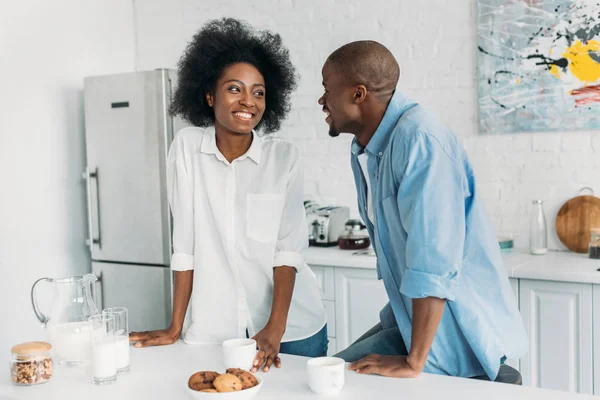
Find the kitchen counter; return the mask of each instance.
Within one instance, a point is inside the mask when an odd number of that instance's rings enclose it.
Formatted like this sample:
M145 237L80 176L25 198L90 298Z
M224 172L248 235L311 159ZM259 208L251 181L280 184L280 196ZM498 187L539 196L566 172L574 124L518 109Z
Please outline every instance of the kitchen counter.
M64 400L173 400L189 398L186 389L188 377L197 370L212 370L223 371L220 346L192 346L179 343L169 346L141 349L132 349L130 372L119 377L116 383L104 386L96 386L90 383L89 372L83 367L57 367L53 379L46 384L28 387L18 387L11 384L7 369L0 377L0 400L22 399L27 400L59 399ZM353 399L394 398L427 400L456 399L515 400L519 399L540 400L594 399L592 396L451 377L427 374L415 379L398 379L361 375L347 370L345 386L340 395L333 398ZM308 358L285 355L281 355L283 367L262 375L265 383L255 399L315 399L320 397L312 393L307 385L306 362Z
M549 251L546 255L532 255L523 250L514 249L503 253L504 265L510 278L531 279L567 282L600 284L600 260L589 259L587 254L568 252ZM303 253L307 264L313 265L351 268L376 269L376 257L369 255L352 255L356 251L342 250L337 247L310 247Z

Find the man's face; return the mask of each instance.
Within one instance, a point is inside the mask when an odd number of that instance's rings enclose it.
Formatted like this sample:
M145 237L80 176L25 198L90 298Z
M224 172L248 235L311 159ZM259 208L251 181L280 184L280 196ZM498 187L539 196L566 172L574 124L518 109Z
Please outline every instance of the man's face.
M323 84L325 92L318 101L318 104L322 106L323 110L327 115L326 120L329 126L329 135L333 137L339 136L341 132L350 133L354 133L351 128L353 119L353 101L352 103L353 88L345 82L342 74L336 72L337 65L326 62L322 70Z

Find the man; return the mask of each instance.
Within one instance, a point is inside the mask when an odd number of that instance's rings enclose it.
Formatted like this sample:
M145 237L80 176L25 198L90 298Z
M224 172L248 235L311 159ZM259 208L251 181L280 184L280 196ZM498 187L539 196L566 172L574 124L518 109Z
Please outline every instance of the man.
M495 234L478 194L472 169L465 152L455 136L419 105L405 97L396 88L400 73L398 63L387 48L374 41L359 41L342 46L330 55L322 69L324 94L318 101L326 114L331 136L338 136L340 132L354 134L351 161L357 190L360 213L368 228L377 257L378 278L383 280L390 301L380 314L381 323L338 355L351 363L350 369L361 373L400 377L416 377L422 372L468 377L488 376L490 380L496 379L500 366L506 358L518 358L527 351L527 338L505 270Z

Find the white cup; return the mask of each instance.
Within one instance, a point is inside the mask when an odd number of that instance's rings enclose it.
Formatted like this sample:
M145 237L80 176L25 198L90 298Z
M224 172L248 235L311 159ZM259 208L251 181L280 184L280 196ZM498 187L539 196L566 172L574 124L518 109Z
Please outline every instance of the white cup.
M343 359L335 357L320 357L311 359L307 362L308 384L311 390L317 394L326 395L330 395L339 393L345 382L345 362Z
M233 339L223 342L222 345L223 357L225 368L240 368L248 371L252 368L253 362L257 352L256 345L256 341L253 339Z

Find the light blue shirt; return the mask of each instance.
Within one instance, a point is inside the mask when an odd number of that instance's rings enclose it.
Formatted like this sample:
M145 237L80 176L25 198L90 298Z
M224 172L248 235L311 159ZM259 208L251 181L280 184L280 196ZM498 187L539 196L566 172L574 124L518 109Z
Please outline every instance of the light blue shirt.
M428 356L424 372L466 377L486 374L495 380L503 357L518 358L527 352L527 338L514 295L511 289L495 233L478 193L473 172L464 150L452 132L416 103L408 99L396 89L382 121L365 149L355 138L352 147L351 162L358 194L359 211L367 226L377 257L378 278L383 279L393 313L381 312L383 326L389 325L394 316L408 351L411 347L412 299L428 297L447 299L446 307ZM368 170L376 225L372 224L367 215L366 181L357 156L364 151L368 153Z

